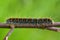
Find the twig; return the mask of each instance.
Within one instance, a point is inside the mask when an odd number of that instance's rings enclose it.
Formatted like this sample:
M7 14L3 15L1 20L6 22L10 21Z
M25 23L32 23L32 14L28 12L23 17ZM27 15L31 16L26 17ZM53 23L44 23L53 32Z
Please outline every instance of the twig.
M60 28L54 27L47 27L46 29L53 31L60 32Z
M13 31L15 26L14 25L10 25L11 29L10 30L5 37L4 40L8 40L8 38L11 34Z
M5 36L4 40L8 40L9 35L10 36L14 29L14 27L17 28L39 28L44 29L42 28L46 29L58 32L60 32L60 28L55 27L58 26L60 26L60 22L55 22L52 24L10 24L12 25L8 24L0 23L0 28L11 28L7 35Z

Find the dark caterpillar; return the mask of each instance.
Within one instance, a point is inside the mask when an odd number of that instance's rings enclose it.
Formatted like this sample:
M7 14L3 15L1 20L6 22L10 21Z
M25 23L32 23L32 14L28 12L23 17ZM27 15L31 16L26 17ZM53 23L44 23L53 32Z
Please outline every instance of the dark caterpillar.
M6 23L11 24L44 24L42 23L47 24L52 24L52 20L47 18L43 18L37 19L32 18L34 19L30 18L11 18L7 20Z

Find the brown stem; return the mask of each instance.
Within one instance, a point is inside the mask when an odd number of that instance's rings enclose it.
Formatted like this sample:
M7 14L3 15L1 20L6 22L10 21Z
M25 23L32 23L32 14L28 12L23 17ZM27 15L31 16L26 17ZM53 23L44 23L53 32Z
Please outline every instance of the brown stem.
M53 31L60 32L60 28L54 27L47 27L46 29Z
M14 25L10 25L11 29L10 30L5 37L4 40L8 40L8 38L11 34L13 31L15 26Z
M54 26L60 26L60 22L55 22L52 24L41 24L43 25L37 24L15 24L16 27L14 28L38 28L42 27L42 25L46 27L54 27L52 26L56 27ZM10 24L0 23L0 28L10 28Z

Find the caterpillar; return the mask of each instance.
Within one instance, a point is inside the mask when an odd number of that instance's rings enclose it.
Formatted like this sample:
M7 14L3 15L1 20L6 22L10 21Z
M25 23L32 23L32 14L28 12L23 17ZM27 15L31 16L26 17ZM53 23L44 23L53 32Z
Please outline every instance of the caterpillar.
M11 24L52 24L52 20L47 18L37 18L39 19L33 18L11 18L7 19L6 23Z

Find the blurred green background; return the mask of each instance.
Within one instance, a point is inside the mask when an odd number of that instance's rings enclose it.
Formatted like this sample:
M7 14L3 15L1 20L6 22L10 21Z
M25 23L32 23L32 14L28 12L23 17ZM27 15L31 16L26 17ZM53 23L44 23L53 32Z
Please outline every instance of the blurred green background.
M48 18L52 18L56 23L56 21L60 21L60 0L0 0L0 22L5 23L8 18L14 18L12 17L16 18L14 17L18 18L22 18L20 17L25 18L46 18L44 17ZM34 29L30 28L32 29L27 28L29 29L23 28L16 28L9 38L9 40L60 40L60 33L58 32L51 31L47 30L38 29ZM7 33L10 29L8 29L0 28L0 40L4 40L3 39Z

